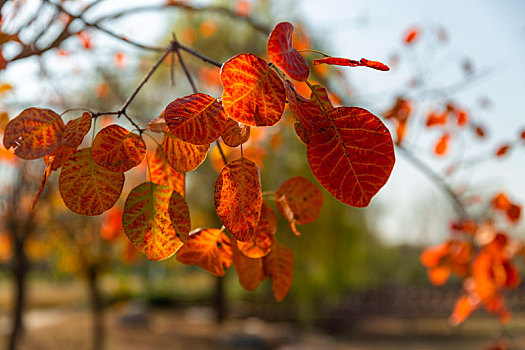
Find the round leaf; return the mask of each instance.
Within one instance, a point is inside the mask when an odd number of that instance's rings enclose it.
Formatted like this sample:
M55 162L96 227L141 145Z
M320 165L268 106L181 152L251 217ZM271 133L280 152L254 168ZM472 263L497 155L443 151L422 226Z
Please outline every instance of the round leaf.
M275 197L278 209L283 216L291 223L306 224L313 222L319 217L323 202L322 192L312 183L302 176L297 176L289 179L280 186L275 193Z
M181 173L185 173L196 169L205 159L209 148L209 144L205 145L196 145L188 143L168 134L165 134L163 139L162 148L168 164L175 170Z
M262 203L262 194L259 170L255 163L245 158L241 158L227 164L221 171L217 179L215 186L214 201L217 214L225 226L238 241L247 242L252 238L259 221Z
M241 123L252 126L270 126L276 124L280 119L284 111L285 103L285 94L283 84L278 75L268 66L267 62L252 54L244 53L233 57L224 63L221 69L221 79L224 90L222 98L223 107L227 114L233 119Z
M265 274L270 276L272 280L272 291L273 289L275 299L279 302L283 300L291 287L293 280L294 260L294 256L292 251L279 243L275 242L274 246L269 254L263 258Z
M293 46L292 35L293 37L294 28L292 24L288 22L281 22L272 30L267 43L267 53L270 60L274 63L293 79L300 81L306 81L309 75L309 67L306 60Z
M82 142L85 136L89 131L91 127L92 122L92 118L91 114L86 112L80 117L70 121L66 124L64 133L63 138L63 145L68 147L75 148L79 146Z
M6 149L15 148L15 155L23 159L36 159L49 154L56 150L62 144L62 140L64 129L64 124L60 116L50 109L38 108L29 108L24 110L16 117L7 124L4 131L4 145Z
M259 258L268 254L272 247L275 233L277 229L277 218L273 210L264 202L263 203L259 221L255 232L252 238L249 242L238 242L238 247L242 254L250 258Z
M148 162L150 169L148 176L150 177L149 181L161 185L170 187L184 197L185 193L185 174L177 172L169 165L161 147L157 147L156 151L152 154L148 155Z
M96 164L91 157L91 148L84 148L73 153L66 162L61 171L59 178L59 190L62 198L66 206L74 212L82 215L93 216L98 215L111 208L119 198L124 184L124 174L110 171Z
M170 257L181 247L182 243L179 237L187 234L190 228L189 213L186 205L186 219L177 223L177 225L172 225L169 213L169 204L173 191L170 187L155 184L151 182L145 182L134 188L129 194L125 204L122 218L122 222L125 234L133 245L147 256L149 260L157 261L165 259Z
M240 284L247 290L255 290L262 280L263 281L267 277L264 271L263 262L262 258L253 258L247 257L239 250L237 241L234 238L231 245L233 254L232 259L235 269L239 278Z
M225 127L228 119L220 102L214 97L201 93L197 93L173 100L166 108L164 112L164 117L171 133L178 138L184 141L197 145L207 145L217 140Z

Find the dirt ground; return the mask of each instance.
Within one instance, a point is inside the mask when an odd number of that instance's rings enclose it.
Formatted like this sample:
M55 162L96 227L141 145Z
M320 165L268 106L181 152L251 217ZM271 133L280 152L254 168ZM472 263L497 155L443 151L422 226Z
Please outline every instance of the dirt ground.
M106 341L106 350L126 349L131 350L161 349L165 350L194 349L277 349L281 350L318 349L357 350L416 349L420 350L449 349L484 349L496 341L499 331L496 321L490 318L479 317L471 319L463 327L451 328L444 319L411 319L373 318L363 319L350 330L336 336L328 334L318 329L301 327L287 323L272 323L254 318L238 320L228 320L219 326L214 323L212 310L201 307L171 310L153 311L127 304L114 306L106 315L107 334ZM91 349L91 321L89 313L80 308L60 309L54 309L30 311L27 315L27 329L22 344L21 350L78 350ZM510 336L509 349L525 349L525 317L515 317L507 329Z

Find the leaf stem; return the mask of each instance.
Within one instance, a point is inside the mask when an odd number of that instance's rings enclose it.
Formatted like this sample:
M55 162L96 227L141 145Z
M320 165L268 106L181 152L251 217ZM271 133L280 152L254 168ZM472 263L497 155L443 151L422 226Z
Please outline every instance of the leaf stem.
M319 51L310 49L305 49L303 50L299 50L297 51L301 53L303 52L307 52L316 53L324 56L325 57L331 57L331 56Z

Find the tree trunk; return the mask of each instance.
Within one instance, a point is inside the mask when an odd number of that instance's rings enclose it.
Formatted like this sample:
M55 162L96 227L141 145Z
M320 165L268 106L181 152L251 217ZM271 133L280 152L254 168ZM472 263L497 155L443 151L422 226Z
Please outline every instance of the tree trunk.
M225 320L227 310L226 309L226 305L224 295L224 277L216 277L215 290L215 299L214 301L216 313L216 322L220 323Z
M90 304L93 320L92 329L93 343L93 350L102 350L104 347L105 337L103 301L102 295L99 286L99 272L97 266L93 265L90 265L87 270L87 279L89 291Z
M16 350L23 331L23 312L25 308L25 292L26 278L28 267L28 261L24 251L24 246L25 238L17 234L13 234L13 247L14 251L13 258L13 275L15 283L14 307L12 311L12 328L9 340L8 350Z

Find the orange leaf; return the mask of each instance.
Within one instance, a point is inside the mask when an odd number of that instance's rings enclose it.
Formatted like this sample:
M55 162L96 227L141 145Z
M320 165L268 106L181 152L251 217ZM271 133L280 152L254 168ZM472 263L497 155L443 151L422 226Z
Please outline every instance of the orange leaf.
M440 286L444 284L448 279L451 273L451 269L450 266L443 265L428 269L427 272L429 280L432 284L436 286Z
M232 257L233 263L238 275L240 284L247 290L255 290L260 283L262 281L267 278L267 277L264 271L263 262L263 258L251 258L246 256L242 254L238 247L238 242L233 238L231 246L233 254Z
M122 223L122 217L123 213L121 207L115 206L107 211L104 215L102 221L101 232L101 236L106 242L110 242L115 240L120 234L123 230Z
M339 107L326 112L326 120L318 125L319 131L309 136L310 140L307 146L307 157L312 172L321 185L337 199L346 204L358 207L364 207L368 205L371 199L387 181L394 165L395 160L392 139L388 130L378 118L366 110L358 107Z
M169 165L161 147L157 147L156 151L152 154L148 154L148 161L150 169L148 176L150 176L149 181L150 181L156 184L167 186L171 188L183 196L185 195L185 174L177 172Z
M164 118L164 110L163 110L158 117L152 120L148 123L148 129L154 132L159 133L163 133L168 131L167 126L167 124Z
M313 65L325 64L342 66L355 67L359 66L372 68L378 70L384 71L388 71L391 69L386 65L377 61L373 61L363 58L359 61L345 58L335 57L324 57L326 58L317 59L313 61Z
M428 268L432 268L440 265L442 260L448 253L450 245L448 241L439 245L426 248L421 254L420 261L422 265Z
M417 28L412 28L407 32L405 36L404 41L407 44L411 44L418 38L419 34L419 29Z
M306 60L293 46L293 40L292 40L294 29L293 25L288 22L282 22L277 24L270 34L267 44L267 53L270 60L292 78L299 81L306 81L309 75L309 67Z
M242 17L246 17L250 15L252 11L252 7L249 1L245 0L238 0L235 5L235 13L240 16Z
M232 234L237 240L244 242L250 241L256 229L260 216L262 204L262 194L259 170L255 163L245 158L240 158L229 163L222 169L216 181L214 199L216 211L223 224Z
M64 165L59 178L59 190L62 198L66 206L74 212L82 215L93 216L98 215L111 208L119 198L124 184L124 174L121 172L113 172L96 164L93 160L91 154L91 148L84 148L73 153Z
M521 216L521 206L519 206L515 204L511 204L507 211L506 210L507 217L510 221L514 223L518 222Z
M364 58L361 58L360 63L361 66L365 66L370 68L382 71L389 71L390 69L388 66L382 63L381 62L368 60Z
M312 88L312 92L310 96L310 101L314 103L319 107L321 111L328 111L333 109L334 108L332 103L328 95L328 92L323 86L319 85L313 85Z
M228 118L220 102L211 96L202 93L198 93L176 99L167 106L164 112L164 118L172 134L183 141L198 145L204 145L209 144L217 140L226 126Z
M222 102L225 111L231 118L241 123L252 126L270 126L276 124L280 119L283 113L285 105L285 94L283 84L278 75L268 66L267 62L252 54L244 53L233 57L224 63L221 69L221 79L224 89Z
M169 165L175 170L181 173L185 173L196 169L205 159L209 148L209 144L205 145L196 145L185 142L167 133L165 133L162 144L162 149Z
M217 276L223 276L226 268L230 267L232 260L232 249L230 244L230 240L225 233L218 229L197 229L189 234L188 238L176 255L177 260L186 265L197 265L211 273Z
M39 198L45 187L45 185L50 174L52 170L52 167L50 162L46 167L43 174L41 182L37 191L34 196L32 203L31 209L35 209L34 208Z
M76 148L73 148L62 145L59 148L49 155L44 156L44 160L45 164L51 163L51 170L55 171L62 167L69 158L76 150Z
M444 133L438 141L435 146L434 151L436 155L441 156L445 155L448 151L450 136L448 133Z
M190 229L191 230L189 209L184 198L180 194L175 191L173 191L170 198L168 211L172 226L174 227L177 236L183 243L187 240Z
M244 143L249 140L250 134L250 127L244 124L240 124L233 119L229 118L225 127L221 134L222 139L225 144L231 147L236 147Z
M270 253L266 256L263 259L265 274L271 277L272 281L272 288L275 298L278 302L282 301L292 286L294 265L294 256L292 251L279 243L275 242Z
M64 128L64 124L60 116L52 110L40 108L29 108L24 110L15 118L8 123L4 131L4 145L6 149L15 148L15 155L23 159L37 159L53 152L61 145Z
M90 131L92 121L92 117L90 113L84 112L81 117L75 119L68 122L65 127L62 144L68 147L75 148L79 146L82 142L85 135Z
M459 110L456 111L457 121L458 126L462 127L466 125L468 122L468 113L464 110L459 109Z
M432 111L427 115L426 126L430 127L438 125L446 125L447 123L447 113L438 113L434 111Z
M92 152L93 161L99 165L113 172L125 172L140 164L144 158L146 153L146 146L141 136L130 132L126 129L118 125L114 124L106 127L99 132L93 141Z
M247 257L252 258L259 258L268 254L272 247L275 233L277 229L277 218L273 210L263 201L260 217L257 227L254 234L249 242L237 242L239 250Z
M476 302L472 296L465 295L458 298L454 307L454 310L449 319L449 322L453 325L458 325L464 321L478 306L480 302Z
M277 203L277 207L280 212L290 223L302 224L306 224L316 221L320 214L323 201L322 192L312 183L302 176L297 176L289 179L280 186L275 193L275 199Z
M187 234L190 229L190 222L188 207L183 205L177 208L182 210L181 215L185 216L186 220L178 222L177 225L173 225L169 213L170 199L173 193L178 194L169 187L155 184L151 182L145 182L132 189L127 198L125 204L122 219L124 231L130 242L139 250L145 254L150 260L157 261L171 257L181 247L182 243L179 237Z
M505 193L498 193L492 200L492 204L494 208L505 211L510 207L512 203L509 199Z
M506 155L509 150L511 146L508 144L504 144L506 145L503 145L499 148L498 149L495 154L498 157L502 157Z
M115 66L120 69L122 69L125 67L126 63L126 55L122 52L117 52L116 54L115 52L114 58Z

